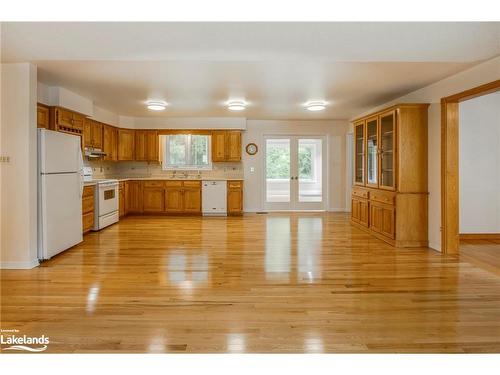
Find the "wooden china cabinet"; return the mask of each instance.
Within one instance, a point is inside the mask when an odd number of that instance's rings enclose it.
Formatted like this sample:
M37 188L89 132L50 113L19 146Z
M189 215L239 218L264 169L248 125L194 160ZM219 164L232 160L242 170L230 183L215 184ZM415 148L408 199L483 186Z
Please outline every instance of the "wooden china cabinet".
M354 121L354 185L352 194L351 219L352 224L397 247L416 247L428 245L427 224L428 220L427 203L428 199L427 176L427 116L428 104L400 104Z

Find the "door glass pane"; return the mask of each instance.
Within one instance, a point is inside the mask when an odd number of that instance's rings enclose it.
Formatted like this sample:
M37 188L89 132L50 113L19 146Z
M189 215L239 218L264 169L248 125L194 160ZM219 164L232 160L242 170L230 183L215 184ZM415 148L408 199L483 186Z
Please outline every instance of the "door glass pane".
M358 125L355 129L355 181L358 183L364 183L364 165L363 161L364 157L364 125Z
M370 184L377 184L377 170L378 166L377 153L377 142L378 144L377 135L377 120L373 120L367 123L367 182Z
M290 139L266 139L266 202L290 202Z
M394 152L394 115L393 114L381 118L381 180L380 182L382 186L393 187L394 185L394 172L393 168Z
M299 193L298 202L322 202L322 139L298 139L298 176L299 180L298 189Z

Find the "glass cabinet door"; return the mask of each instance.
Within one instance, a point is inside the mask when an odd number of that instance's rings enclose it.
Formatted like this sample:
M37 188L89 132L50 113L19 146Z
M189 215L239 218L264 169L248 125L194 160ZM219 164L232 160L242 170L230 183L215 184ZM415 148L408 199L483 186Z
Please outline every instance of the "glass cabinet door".
M366 129L367 145L367 185L378 186L378 118L377 118L367 120L366 124L367 130Z
M395 112L391 112L387 114L380 116L380 148L379 152L380 156L380 187L393 189L395 186L395 157L394 153L395 147Z
M355 184L360 185L364 185L364 181L365 177L364 173L365 165L364 161L365 151L365 135L364 128L365 130L364 122L360 122L362 123L355 124L355 178Z

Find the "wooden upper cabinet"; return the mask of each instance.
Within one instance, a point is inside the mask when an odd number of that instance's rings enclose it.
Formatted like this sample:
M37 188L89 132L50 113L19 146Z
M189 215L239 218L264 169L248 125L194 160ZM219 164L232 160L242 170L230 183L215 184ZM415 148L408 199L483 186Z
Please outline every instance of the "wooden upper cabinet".
M382 189L395 190L396 184L395 172L396 170L396 146L395 142L396 136L396 112L393 110L379 116L379 128L380 126L379 135L380 139L379 156L379 187Z
M94 120L88 118L84 120L83 129L83 137L84 147L88 147L98 149L103 149L103 124Z
M158 161L159 145L159 141L158 132L154 130L135 130L135 160L146 161Z
M241 131L227 131L226 134L226 161L241 161Z
M49 108L39 103L37 106L37 127L42 128L49 128Z
M226 160L226 131L213 131L212 134L211 146L212 148L212 162L222 162Z
M102 142L103 144L102 151L106 153L104 160L110 161L114 161L118 160L117 147L117 136L118 130L114 127L107 125L103 125L103 137Z
M118 160L123 161L130 161L135 160L135 131L130 129L118 129Z
M212 131L212 162L241 161L241 131Z
M50 107L49 110L50 115L49 118L49 128L52 130L74 134L82 136L84 126L85 116L75 112L59 107Z
M83 146L86 147L93 147L92 140L92 120L88 119L84 119L83 130Z
M99 122L93 120L92 125L92 133L93 147L97 149L101 149L102 151L103 145L103 124Z
M159 140L158 131L152 130L151 130L147 132L146 137L145 143L146 145L146 156L148 161L158 161L159 159Z
M374 187L378 187L379 167L379 127L378 116L366 120L366 185Z
M365 149L366 145L365 132L365 123L366 122L362 121L354 124L354 168L355 185L365 185Z
M69 127L73 126L73 112L62 108L57 108L55 109L56 113L56 124L60 125L61 126L65 126Z

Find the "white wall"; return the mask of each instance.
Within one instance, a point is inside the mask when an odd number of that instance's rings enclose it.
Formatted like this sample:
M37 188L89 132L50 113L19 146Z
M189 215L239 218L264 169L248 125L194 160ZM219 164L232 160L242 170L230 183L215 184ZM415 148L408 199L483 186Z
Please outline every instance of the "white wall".
M500 93L495 93L465 101L459 104L459 134L460 146L459 174L460 184L459 188L460 200L460 233L500 233Z
M426 102L431 104L429 108L428 140L429 206L429 246L437 250L441 250L441 234L440 230L441 222L441 202L440 195L441 189L440 166L440 130L441 122L440 99L447 96L484 84L497 80L500 76L500 57L496 57L457 74L449 77L372 109L354 117L356 118L384 108L397 103Z
M32 268L38 264L37 257L37 142L36 119L37 84L37 70L35 66L27 63L1 64L1 89L2 93L1 110L1 122L0 135L2 155L10 157L10 163L1 163L1 240L1 252L0 256L1 268Z
M257 120L247 120L246 130L243 134L242 145L244 147L251 142L258 145L259 150L256 155L250 156L243 151L242 158L245 184L244 191L244 210L248 212L254 212L262 210L263 194L263 175L264 159L262 142L265 135L277 135L281 134L300 135L326 135L328 148L327 171L329 186L329 196L328 209L334 211L345 211L346 172L345 174L346 136L349 125L347 121L301 121ZM250 172L253 166L255 172Z
M242 117L203 117L181 118L155 117L134 117L133 120L134 124L134 128L139 129L157 128L160 129L245 129L246 125L246 118Z

